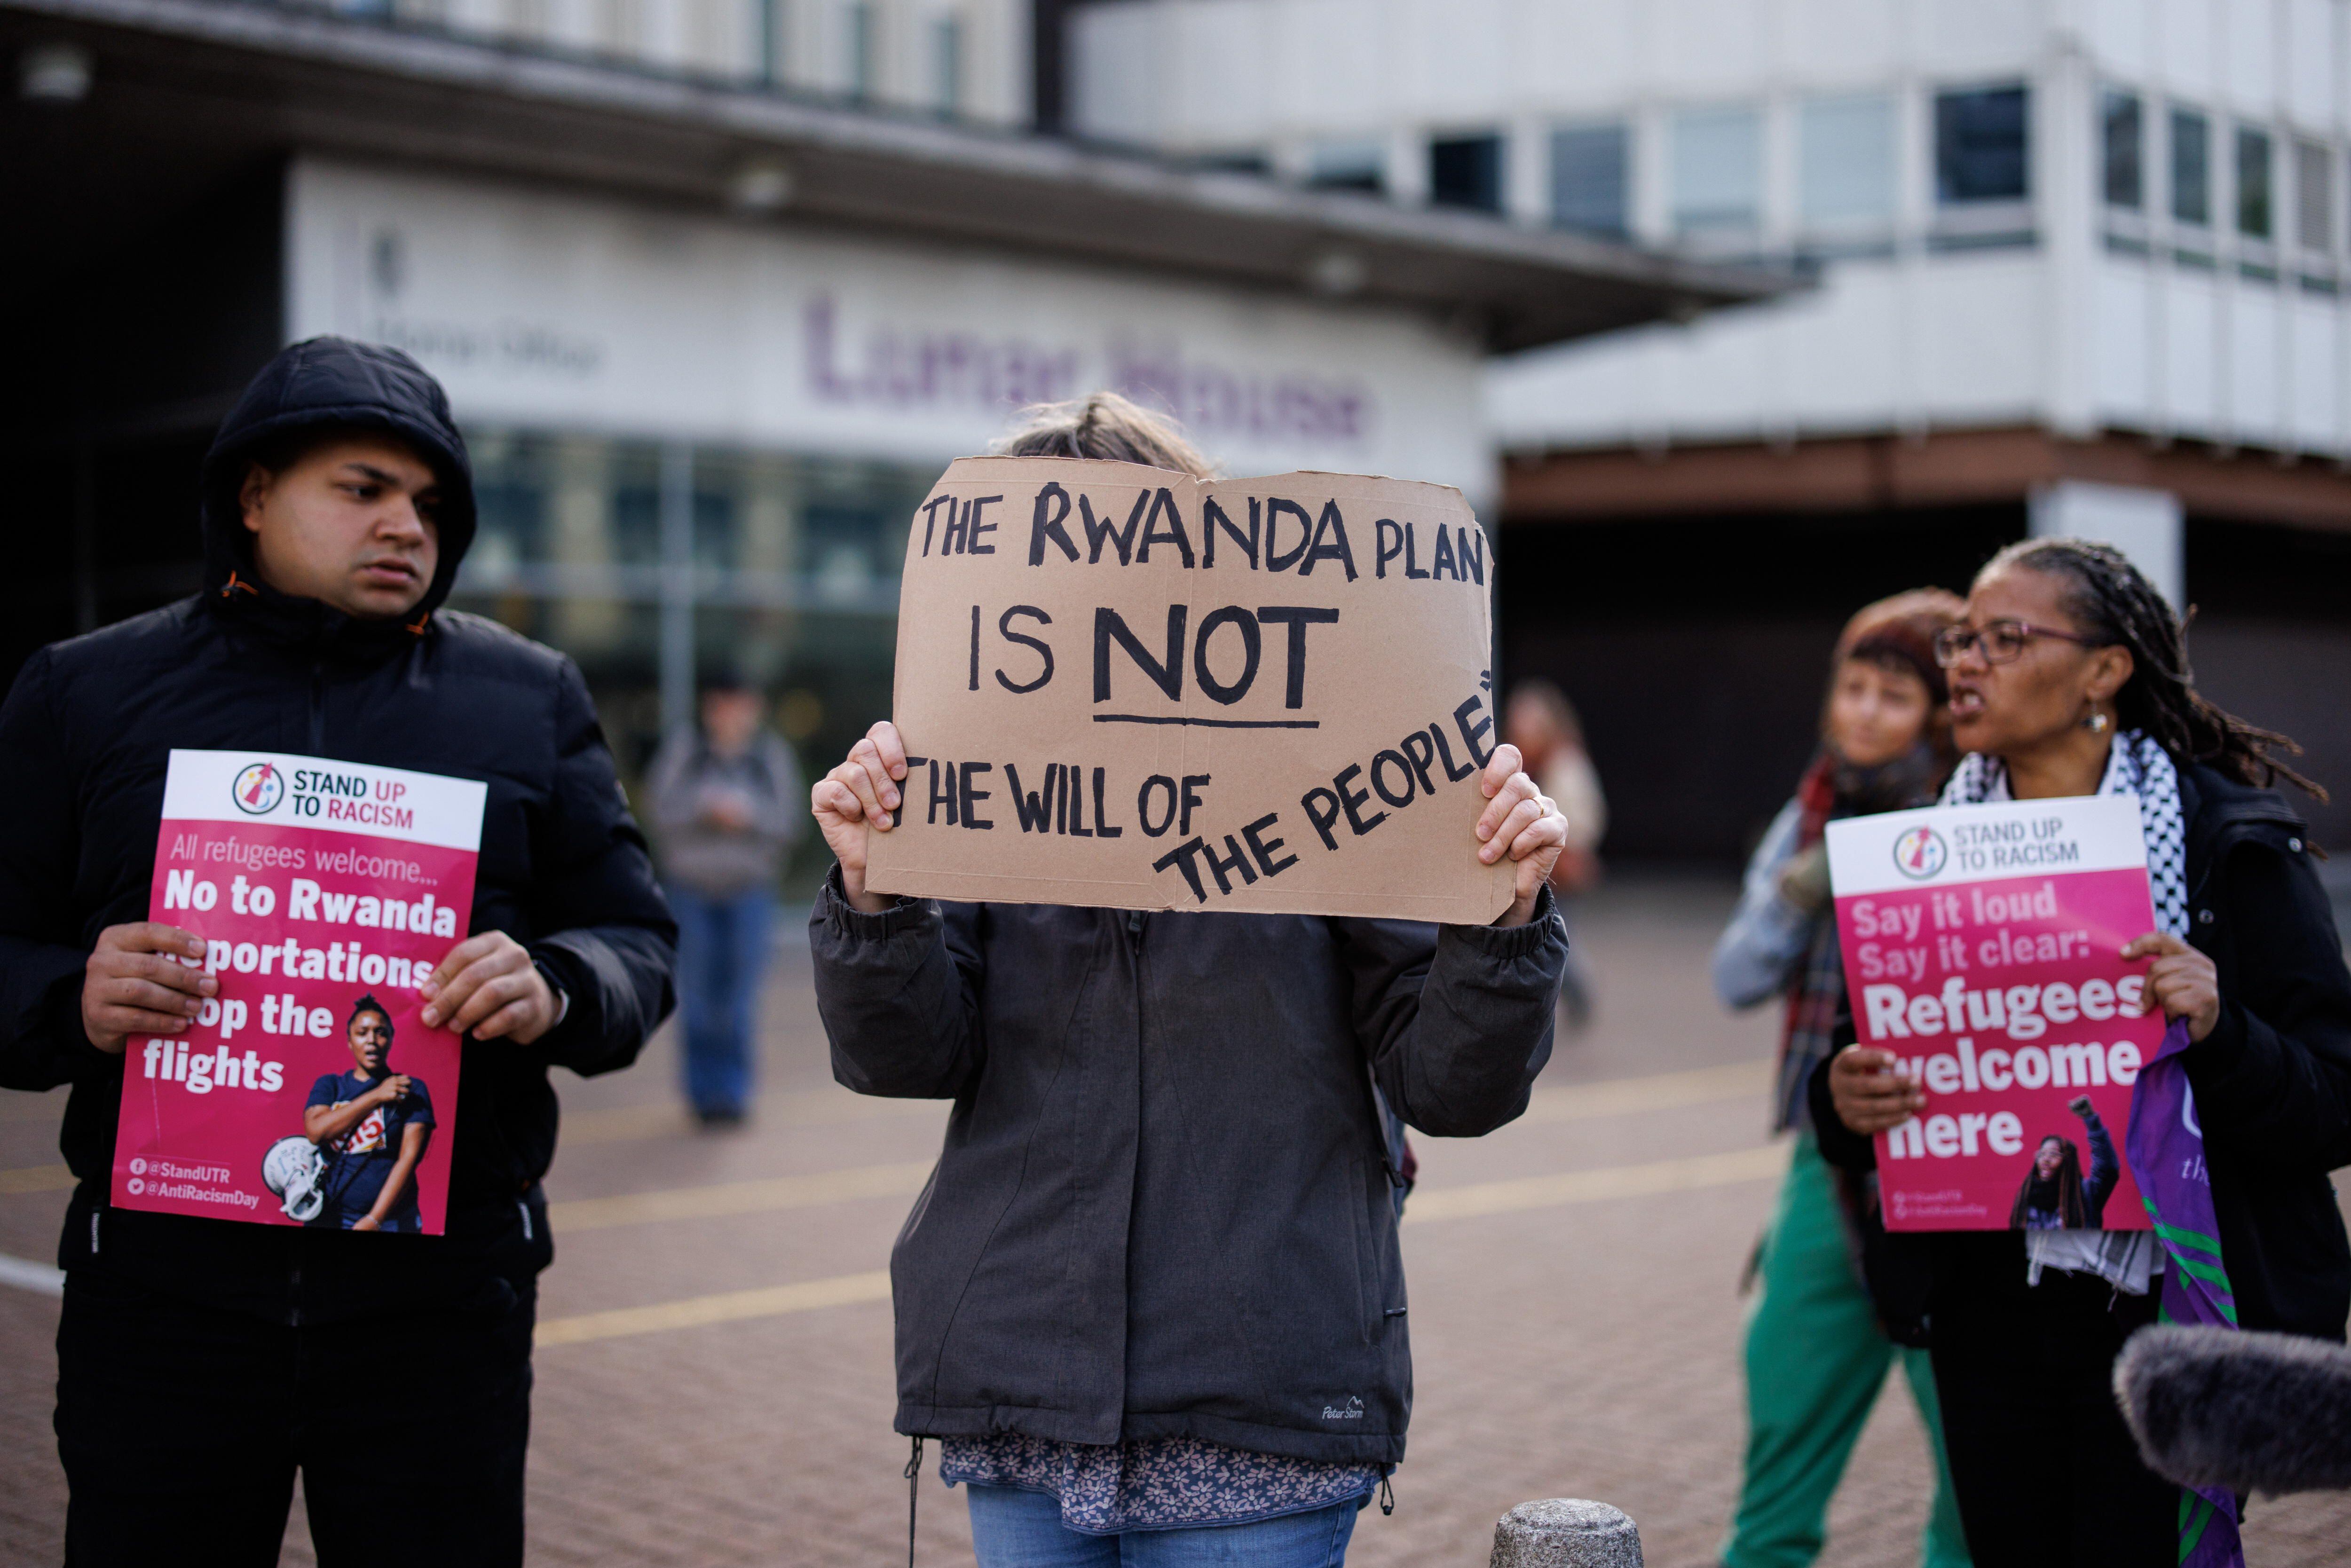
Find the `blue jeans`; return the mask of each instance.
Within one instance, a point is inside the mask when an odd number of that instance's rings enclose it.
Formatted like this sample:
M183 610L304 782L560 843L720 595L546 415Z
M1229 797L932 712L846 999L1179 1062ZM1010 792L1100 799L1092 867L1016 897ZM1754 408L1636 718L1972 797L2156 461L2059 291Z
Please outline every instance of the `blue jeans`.
M1249 1523L1130 1531L1114 1535L1092 1535L1067 1529L1061 1521L1059 1500L1048 1494L1009 1487L967 1484L966 1490L978 1568L1341 1568L1359 1510L1360 1500Z
M768 955L775 899L765 888L717 899L674 884L667 892L680 930L678 986L684 1034L684 1066L687 1095L696 1113L729 1115L744 1113L750 1102L757 1040L757 1002Z

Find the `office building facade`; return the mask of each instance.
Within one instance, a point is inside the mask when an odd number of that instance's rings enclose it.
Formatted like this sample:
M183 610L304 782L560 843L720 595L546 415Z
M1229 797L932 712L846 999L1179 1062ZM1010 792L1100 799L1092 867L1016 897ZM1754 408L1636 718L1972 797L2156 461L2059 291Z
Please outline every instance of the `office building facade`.
M1479 379L1487 355L1723 304L1777 286L1737 268L1653 256L1626 245L1320 193L1031 135L1025 6L764 0L409 0L318 6L224 0L0 0L0 51L17 69L0 135L26 154L0 166L0 200L28 217L0 246L26 285L0 311L20 356L0 430L26 486L27 612L8 629L12 655L194 588L193 471L212 429L251 372L283 343L327 331L401 346L445 382L475 459L482 527L454 599L570 652L588 672L627 770L689 712L696 672L730 665L774 693L784 729L819 764L888 710L898 570L908 517L947 460L988 447L1019 407L1113 388L1173 413L1233 473L1319 467L1454 483L1488 508L1499 492Z
M2351 571L2351 329L2346 211L2351 204L2351 6L2339 0L1460 0L1337 6L1325 0L1134 0L1079 7L1068 23L1069 99L1081 131L1317 183L1380 190L1403 206L1481 209L1524 226L1620 235L1694 256L1739 257L1800 268L1818 286L1771 305L1512 357L1487 372L1488 413L1503 452L1504 606L1511 668L1559 677L1582 706L1621 810L1614 841L1632 854L1734 856L1782 796L1809 746L1816 669L1842 612L1868 596L1928 580L1959 587L1991 549L2029 533L2086 533L2117 542L2179 603L2196 603L2199 672L2220 701L2308 741L2318 773L2351 789L2351 628L2342 613ZM2340 807L2318 814L2338 841L2351 824Z

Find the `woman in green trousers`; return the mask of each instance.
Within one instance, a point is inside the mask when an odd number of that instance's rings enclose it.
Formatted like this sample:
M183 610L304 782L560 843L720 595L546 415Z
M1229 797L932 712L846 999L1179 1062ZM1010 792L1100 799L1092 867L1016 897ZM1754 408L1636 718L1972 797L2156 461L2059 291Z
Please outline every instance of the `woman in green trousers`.
M1750 1429L1740 1500L1722 1556L1727 1568L1807 1568L1823 1548L1829 1502L1894 1359L1899 1357L1930 1441L1937 1485L1921 1547L1924 1568L1968 1568L1970 1561L1950 1489L1930 1367L1917 1324L1885 1322L1863 1282L1863 1236L1876 1226L1875 1194L1824 1164L1809 1124L1805 1088L1847 1008L1822 834L1828 820L1931 803L1951 766L1946 684L1931 651L1935 633L1962 614L1960 600L1940 591L1918 591L1867 606L1845 628L1832 664L1820 752L1759 846L1747 872L1742 899L1713 956L1713 982L1726 1003L1742 1007L1780 997L1786 1009L1773 1110L1776 1129L1795 1132L1791 1168L1753 1265L1760 1293L1749 1321L1745 1351Z

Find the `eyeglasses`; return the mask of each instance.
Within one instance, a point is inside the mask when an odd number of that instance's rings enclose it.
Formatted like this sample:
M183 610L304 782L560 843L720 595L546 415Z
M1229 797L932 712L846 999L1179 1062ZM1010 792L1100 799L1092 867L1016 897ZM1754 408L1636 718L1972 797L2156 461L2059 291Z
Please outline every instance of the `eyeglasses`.
M2060 630L2038 626L2015 619L2000 619L1979 628L1958 626L1947 627L1936 634L1932 647L1938 666L1954 667L1970 651L1980 649L1987 664L2001 664L2019 659L2033 638L2055 638L2090 648L2102 645L2097 639Z

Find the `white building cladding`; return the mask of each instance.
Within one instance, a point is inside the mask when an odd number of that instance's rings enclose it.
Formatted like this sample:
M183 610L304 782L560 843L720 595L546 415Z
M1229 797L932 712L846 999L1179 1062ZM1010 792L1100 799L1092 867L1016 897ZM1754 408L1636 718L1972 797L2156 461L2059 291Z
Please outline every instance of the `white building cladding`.
M2341 0L1164 0L1088 6L1074 24L1075 112L1081 130L1187 152L1256 154L1305 179L1335 168L1374 173L1400 199L1490 203L1520 222L1610 229L1698 252L1818 257L1830 265L1826 288L1782 307L1523 357L1493 374L1492 417L1510 447L1795 437L1829 433L2032 422L2071 434L2109 427L2323 455L2351 455L2351 358L2341 300L2351 27Z
M2351 5L2343 0L1134 0L1081 6L1070 25L1071 103L1087 132L1231 162L1253 157L1297 182L1384 190L1401 204L1479 207L1522 225L1621 234L1688 254L1777 258L1820 269L1821 287L1774 305L1517 356L1488 372L1489 413L1505 450L1505 629L1515 668L1561 677L1602 741L1637 739L1654 770L1717 779L1733 756L1801 764L1816 666L1840 609L1924 579L1960 584L1987 549L2026 532L2090 532L2127 549L2174 597L2200 600L2199 661L2218 695L2312 743L2322 772L2351 779L2351 730L2338 700L2351 670L2338 594L2351 588L2351 323L2346 313L2346 205L2351 205ZM1740 798L1646 785L1619 839L1657 853L1716 821L1719 854L1785 789L1775 776ZM1576 584L1587 571L1643 573L1657 606L1644 622ZM1561 585L1546 601L1509 599L1531 569ZM1719 716L1658 733L1656 714ZM1739 685L1778 664L1773 690Z
M935 243L909 243L646 213L594 197L304 158L288 182L288 337L336 332L404 347L444 382L460 418L474 426L523 426L931 465L987 448L1013 408L1113 387L1172 408L1207 448L1238 473L1303 467L1394 474L1454 485L1490 503L1494 468L1478 406L1478 345L1424 316L1278 297Z
M949 114L972 122L1010 126L1025 123L1029 114L1030 5L1022 0L347 0L331 7L517 47L591 56L712 78L819 94L872 106Z

